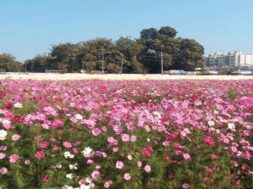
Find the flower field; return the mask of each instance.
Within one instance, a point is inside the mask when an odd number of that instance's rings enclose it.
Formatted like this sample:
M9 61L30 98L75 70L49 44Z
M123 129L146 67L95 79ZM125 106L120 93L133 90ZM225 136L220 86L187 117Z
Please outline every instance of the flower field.
M214 189L253 189L253 184L253 80L231 81L200 80L130 81L74 80L63 81L9 80L1 80L0 85L0 189L70 189L114 188L125 189Z

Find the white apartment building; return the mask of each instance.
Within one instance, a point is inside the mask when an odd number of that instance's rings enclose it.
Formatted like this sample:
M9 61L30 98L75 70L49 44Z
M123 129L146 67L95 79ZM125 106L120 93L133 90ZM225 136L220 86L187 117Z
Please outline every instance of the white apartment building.
M253 54L243 54L242 52L238 51L232 51L234 52L230 52L227 54L217 53L209 54L208 57L205 58L205 65L209 67L221 67L225 66L236 67L253 67Z
M205 62L207 66L216 66L223 65L224 62L225 64L225 55L221 53L212 53L214 54L210 54L207 58L206 56Z

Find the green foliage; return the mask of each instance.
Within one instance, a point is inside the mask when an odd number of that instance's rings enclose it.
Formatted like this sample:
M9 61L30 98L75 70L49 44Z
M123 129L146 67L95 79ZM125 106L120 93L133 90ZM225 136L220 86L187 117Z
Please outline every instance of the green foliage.
M160 37L164 37L163 36L167 37L172 38L176 37L177 32L174 28L167 26L163 26L165 27L161 27L159 31Z
M204 48L199 43L192 39L184 39L176 37L177 31L173 28L169 26L164 26L159 29L153 28L143 29L140 33L140 39L132 39L128 37L120 37L118 40L114 41L105 38L101 38L80 42L76 44L69 43L54 45L51 51L48 55L39 55L30 60L25 61L23 68L24 71L35 72L42 72L53 69L60 70L63 72L79 72L85 68L87 72L98 71L102 71L102 59L104 62L104 70L110 73L132 73L161 73L161 51L163 54L164 70L174 69L193 70L198 67L203 67L204 59L203 61ZM0 70L9 70L14 71L18 70L18 64L10 63L2 65L0 55Z
M9 54L0 54L0 71L7 72L17 72L21 70L21 64L14 59L16 58Z

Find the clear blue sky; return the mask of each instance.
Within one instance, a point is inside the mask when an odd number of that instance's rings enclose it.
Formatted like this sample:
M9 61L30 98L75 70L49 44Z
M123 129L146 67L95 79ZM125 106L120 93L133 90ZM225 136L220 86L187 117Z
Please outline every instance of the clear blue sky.
M225 52L233 50L240 50L244 52L253 52L253 0L0 0L0 53L10 53L17 57L18 60L23 61L36 55L42 53L47 53L53 45L60 43L71 42L75 43L81 41L98 37L103 37L110 38L114 40L122 36L131 36L133 39L139 37L139 32L144 28L154 27L158 28L161 26L168 25L177 29L178 35L184 38L193 38L200 42L205 48L206 54L212 52Z

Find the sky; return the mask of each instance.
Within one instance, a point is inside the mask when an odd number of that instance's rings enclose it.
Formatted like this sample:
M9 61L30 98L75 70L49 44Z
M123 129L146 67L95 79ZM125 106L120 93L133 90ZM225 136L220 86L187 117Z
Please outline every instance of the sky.
M16 57L18 61L23 61L39 54L48 53L53 45L69 42L74 43L100 37L109 38L115 40L122 36L126 36L138 39L141 29L154 27L159 29L162 26L173 26L178 32L178 36L185 38L192 38L196 40L205 47L205 54L216 52L220 52L225 53L229 51L238 50L247 53L253 53L253 0L0 0L0 53L9 53Z

